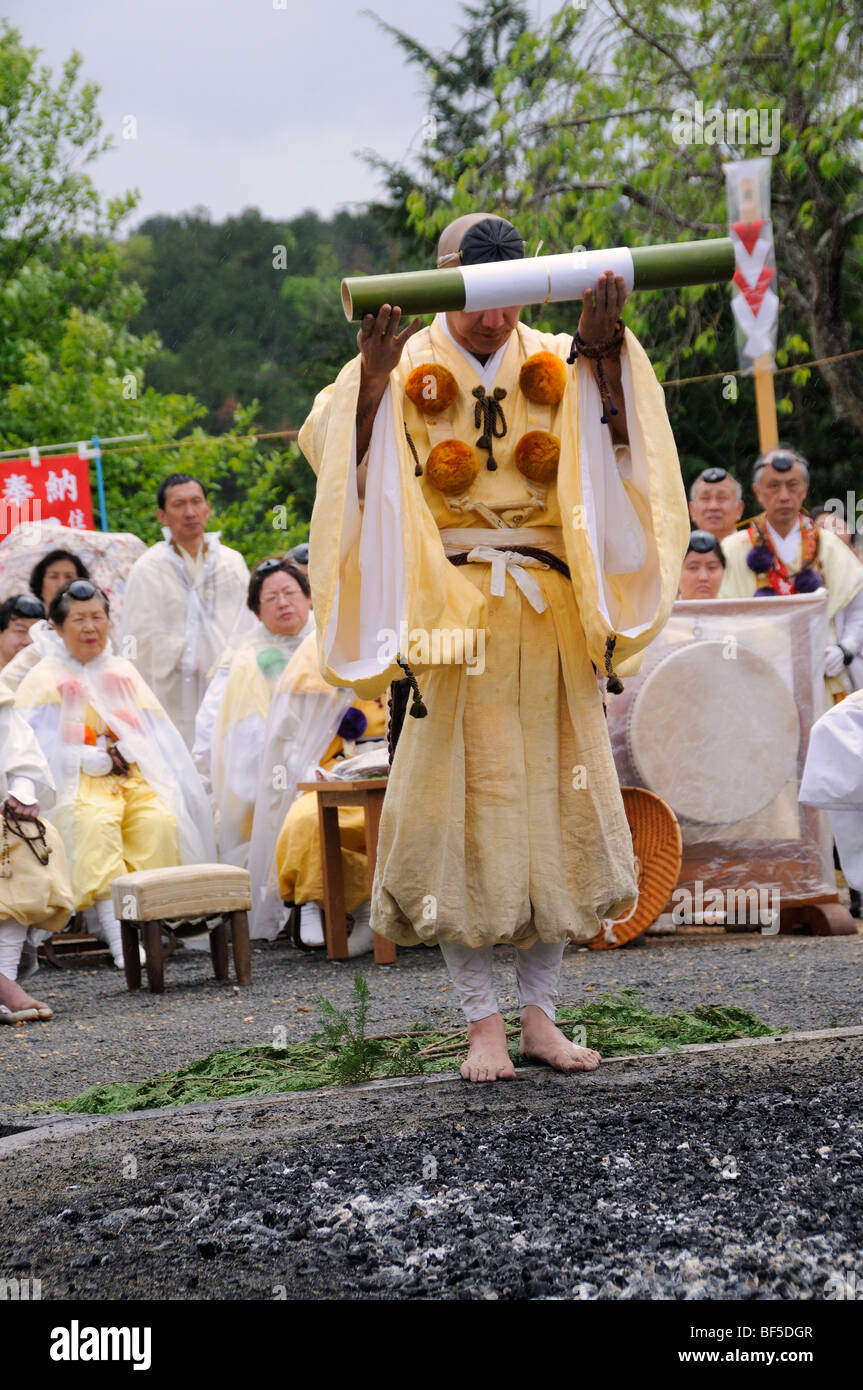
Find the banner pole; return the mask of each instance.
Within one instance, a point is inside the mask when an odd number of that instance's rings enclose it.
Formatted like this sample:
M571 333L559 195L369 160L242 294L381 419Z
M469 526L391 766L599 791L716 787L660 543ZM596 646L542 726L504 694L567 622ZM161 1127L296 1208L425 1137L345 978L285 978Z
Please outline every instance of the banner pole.
M93 452L92 456L96 463L97 485L101 527L103 532L107 532L108 528L101 452L99 435L94 434L91 441Z

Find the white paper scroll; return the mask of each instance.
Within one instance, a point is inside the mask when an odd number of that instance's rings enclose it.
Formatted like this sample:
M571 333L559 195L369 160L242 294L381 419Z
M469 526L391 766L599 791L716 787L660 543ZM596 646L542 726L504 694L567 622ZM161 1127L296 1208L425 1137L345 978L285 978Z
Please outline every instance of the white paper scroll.
M581 298L585 288L592 288L603 273L609 269L624 278L627 294L632 291L634 280L632 256L628 248L610 250L566 253L463 267L461 271L465 286L465 312L473 312L529 304L572 301Z

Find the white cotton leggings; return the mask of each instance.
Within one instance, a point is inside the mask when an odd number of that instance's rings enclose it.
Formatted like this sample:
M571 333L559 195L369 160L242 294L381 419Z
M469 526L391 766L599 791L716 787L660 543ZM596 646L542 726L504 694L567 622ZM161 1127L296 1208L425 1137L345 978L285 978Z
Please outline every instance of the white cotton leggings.
M20 960L23 948L29 929L28 925L23 925L12 919L0 921L0 973L13 983L17 978Z
M460 1005L469 1023L498 1012L499 1008L492 982L492 947L470 948L457 943L440 941L439 945L449 973L458 994ZM517 991L520 1009L532 1004L540 1008L554 1022L555 1007L564 941L549 943L538 940L529 948L515 950Z

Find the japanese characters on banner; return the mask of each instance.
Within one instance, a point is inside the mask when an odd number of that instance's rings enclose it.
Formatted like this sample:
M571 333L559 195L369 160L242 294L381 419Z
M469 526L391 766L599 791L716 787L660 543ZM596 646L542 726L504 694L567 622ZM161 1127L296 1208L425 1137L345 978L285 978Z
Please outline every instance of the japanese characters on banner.
M71 529L93 530L93 519L88 460L75 454L38 457L34 450L34 455L15 459L0 460L0 540L21 524L31 528L50 518Z
M763 158L724 164L729 226L736 257L736 269L733 279L736 290L732 300L732 309L736 320L740 370L750 372L759 358L759 369L775 370L779 299L775 292L776 270L772 225L770 218L770 182L771 158Z

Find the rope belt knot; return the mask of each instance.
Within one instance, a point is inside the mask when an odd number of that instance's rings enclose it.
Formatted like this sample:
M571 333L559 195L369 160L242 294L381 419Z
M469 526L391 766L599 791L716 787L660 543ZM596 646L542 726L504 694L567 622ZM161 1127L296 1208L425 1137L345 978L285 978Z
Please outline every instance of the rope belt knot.
M488 563L491 567L490 593L501 598L505 593L507 571L512 576L513 580L533 609L538 613L545 611L547 604L539 585L534 577L526 573L526 567L537 567L547 570L550 566L535 556L491 546L477 546L467 553L466 563Z

